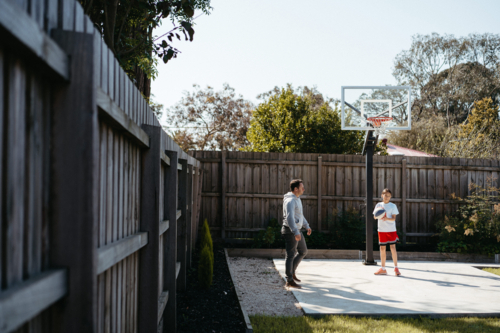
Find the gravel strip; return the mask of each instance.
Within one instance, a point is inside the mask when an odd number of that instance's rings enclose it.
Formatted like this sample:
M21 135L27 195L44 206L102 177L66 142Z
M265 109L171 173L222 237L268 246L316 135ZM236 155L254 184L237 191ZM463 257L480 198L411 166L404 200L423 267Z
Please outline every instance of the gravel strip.
M249 315L263 314L273 316L302 316L303 312L293 293L285 288L285 282L276 269L272 260L257 258L230 257L229 260L232 273L236 283L240 289L243 300L242 305Z

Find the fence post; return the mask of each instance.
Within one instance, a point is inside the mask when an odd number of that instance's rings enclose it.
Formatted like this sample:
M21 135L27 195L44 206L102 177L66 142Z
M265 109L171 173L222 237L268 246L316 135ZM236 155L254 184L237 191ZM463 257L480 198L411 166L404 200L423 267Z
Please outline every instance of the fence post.
M193 180L192 203L192 210L191 214L192 222L192 238L191 242L192 246L192 253L194 252L196 244L198 224L196 218L197 214L198 200L198 186L199 172L199 168L194 166L193 167Z
M192 220L193 198L192 196L193 192L193 166L188 164L187 177L187 191L186 195L187 199L186 222L187 231L186 234L187 247L186 260L186 264L187 268L191 268L192 252L192 248L193 244L192 243L193 225Z
M180 218L177 221L177 252L178 260L180 263L180 271L177 280L179 290L184 291L186 287L187 242L187 196L187 187L188 165L186 159L178 159L178 164L182 165L182 170L179 171L178 190L178 203L181 214Z
M199 170L198 185L198 191L197 195L198 197L197 201L196 214L195 221L196 219L196 236L195 240L199 239L198 238L199 230L200 219L200 215L202 200L202 196L201 196L203 185L203 170L200 166Z
M178 189L178 153L175 151L165 151L166 155L170 158L170 166L166 168L164 180L164 207L165 211L164 215L164 219L169 221L169 228L165 234L164 239L164 287L169 293L168 301L164 311L163 328L163 332L176 332L176 288L177 284L176 279L177 247L177 225Z
M322 156L318 156L317 181L318 179L318 192L317 196L318 196L317 202L318 212L318 231L321 231L322 217Z
M407 192L406 194L407 186L407 176L406 174L407 170L406 159L402 159L402 212L402 234L403 240L402 242L404 246L406 243L406 230L407 210L406 206Z
M52 180L50 244L50 262L53 267L68 268L68 296L58 303L57 316L58 329L62 332L95 332L97 328L96 318L97 310L97 264L96 260L97 244L98 198L98 185L99 132L93 69L94 35L58 30L53 30L52 37L71 58L70 64L71 82L62 86L57 87L54 95L52 137L52 162L51 176Z
M221 154L221 237L224 241L225 237L225 229L227 216L226 211L227 213L226 204L226 170L227 166L226 161L226 151L222 149Z
M157 332L159 273L159 238L160 214L159 208L161 167L161 127L148 125L142 125L143 130L149 135L150 141L150 147L142 153L141 177L140 224L140 231L144 232L148 232L148 244L139 251L139 269L138 326L141 332Z

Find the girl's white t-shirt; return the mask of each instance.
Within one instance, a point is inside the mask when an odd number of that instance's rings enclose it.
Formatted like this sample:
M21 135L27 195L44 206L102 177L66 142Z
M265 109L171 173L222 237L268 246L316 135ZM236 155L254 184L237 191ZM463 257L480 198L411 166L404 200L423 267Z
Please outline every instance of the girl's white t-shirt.
M380 207L385 209L387 218L393 218L393 215L397 215L400 213L399 212L396 205L390 202L386 204L382 202L379 202L375 207L373 213ZM381 232L393 232L397 231L396 229L396 225L395 221L386 221L379 219L378 220L378 231Z

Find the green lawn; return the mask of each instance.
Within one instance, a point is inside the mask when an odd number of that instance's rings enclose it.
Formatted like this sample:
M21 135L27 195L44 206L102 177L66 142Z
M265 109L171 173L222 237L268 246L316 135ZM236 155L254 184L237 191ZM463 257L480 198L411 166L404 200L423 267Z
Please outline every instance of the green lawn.
M396 319L384 318L380 319L364 318L357 318L341 316L329 316L319 319L315 319L308 317L281 317L259 316L251 316L250 318L255 333L304 333L315 333L338 332L353 333L376 332L442 332L500 332L500 319L496 318L456 318L434 319L423 318L421 319Z
M482 270L489 272L500 276L500 268L485 268Z

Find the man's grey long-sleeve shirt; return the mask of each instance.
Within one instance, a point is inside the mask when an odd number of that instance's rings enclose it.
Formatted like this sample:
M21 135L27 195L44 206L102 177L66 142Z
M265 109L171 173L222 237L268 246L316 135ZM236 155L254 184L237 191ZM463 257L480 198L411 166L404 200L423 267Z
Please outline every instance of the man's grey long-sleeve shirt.
M283 225L289 227L295 235L300 235L300 230L303 226L307 229L310 228L308 223L303 214L303 209L301 201L296 195L290 192L284 195L283 210Z

